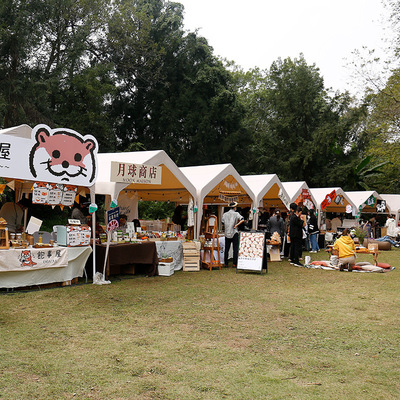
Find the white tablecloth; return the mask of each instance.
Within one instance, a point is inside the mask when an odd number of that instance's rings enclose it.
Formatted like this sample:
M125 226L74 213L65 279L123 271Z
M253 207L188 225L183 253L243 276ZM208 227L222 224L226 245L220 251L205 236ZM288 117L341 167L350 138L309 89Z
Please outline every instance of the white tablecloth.
M88 247L72 247L68 248L68 265L65 267L19 271L0 272L0 288L12 288L37 285L41 285L51 283L68 281L78 277L82 277L86 262L92 251L92 249L89 245ZM0 253L1 258L1 252L6 250L2 250Z
M183 247L181 241L156 241L157 253L159 259L163 258L172 257L174 264L174 271L183 269Z

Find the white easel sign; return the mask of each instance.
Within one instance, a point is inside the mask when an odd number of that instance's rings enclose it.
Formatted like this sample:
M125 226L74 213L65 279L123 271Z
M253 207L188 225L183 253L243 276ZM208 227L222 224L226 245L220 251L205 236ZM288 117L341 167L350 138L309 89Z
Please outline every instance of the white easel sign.
M264 250L265 234L260 232L253 233L249 232L241 232L240 235L239 253L237 269L240 270L246 270L257 271L262 272Z

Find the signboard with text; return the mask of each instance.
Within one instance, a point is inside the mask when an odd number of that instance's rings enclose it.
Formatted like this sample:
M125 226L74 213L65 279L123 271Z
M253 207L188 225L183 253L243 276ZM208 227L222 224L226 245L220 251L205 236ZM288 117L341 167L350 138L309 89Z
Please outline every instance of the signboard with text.
M52 129L45 125L38 125L31 131L31 137L23 137L18 134L18 127L13 131L4 130L5 132L0 134L0 176L6 178L29 180L89 187L95 183L97 172L97 155L98 145L96 139L90 135L83 136L77 132L64 128Z
M119 162L114 162L114 160L111 164L111 171L110 182L116 182L125 183L152 184L161 185L162 167L153 165L138 164Z

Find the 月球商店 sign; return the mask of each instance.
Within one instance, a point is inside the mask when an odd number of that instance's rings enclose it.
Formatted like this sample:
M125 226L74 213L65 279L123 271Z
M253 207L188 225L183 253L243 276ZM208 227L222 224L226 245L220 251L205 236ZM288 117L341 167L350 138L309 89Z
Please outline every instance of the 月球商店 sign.
M111 162L111 174L110 181L130 184L128 183L149 184L154 184L161 185L162 167L158 166L141 164L137 164L120 162Z

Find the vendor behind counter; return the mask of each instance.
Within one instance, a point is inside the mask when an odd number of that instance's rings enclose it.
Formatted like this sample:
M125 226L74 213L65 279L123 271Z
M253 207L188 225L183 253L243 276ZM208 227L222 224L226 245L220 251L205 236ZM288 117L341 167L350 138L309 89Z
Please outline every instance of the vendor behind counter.
M27 208L30 203L29 199L23 198L17 203L11 202L6 202L1 208L0 213L0 217L5 219L7 222L7 226L10 233L23 232L23 224L24 212Z

